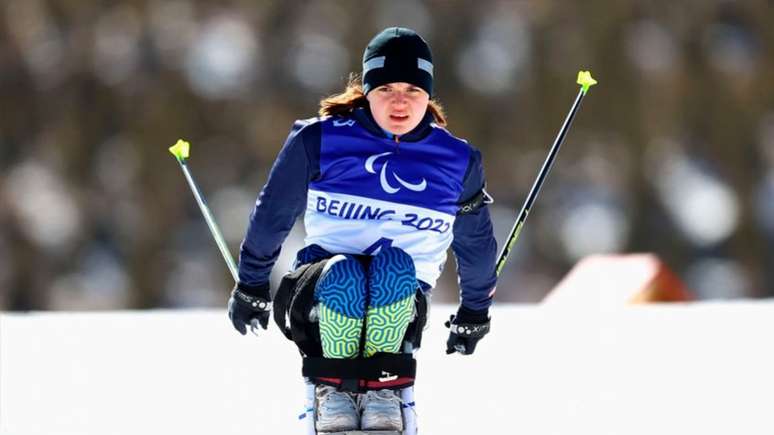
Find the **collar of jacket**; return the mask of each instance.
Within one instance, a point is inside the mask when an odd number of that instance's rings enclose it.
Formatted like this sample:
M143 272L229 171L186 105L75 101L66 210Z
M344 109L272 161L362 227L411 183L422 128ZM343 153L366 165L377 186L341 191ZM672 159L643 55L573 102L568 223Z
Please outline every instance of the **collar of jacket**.
M398 137L401 142L415 142L421 140L431 133L432 129L431 124L434 119L432 113L428 110L423 118L417 126L411 131ZM373 118L368 107L362 107L353 110L352 117L369 132L381 138L385 137L384 131L376 122Z

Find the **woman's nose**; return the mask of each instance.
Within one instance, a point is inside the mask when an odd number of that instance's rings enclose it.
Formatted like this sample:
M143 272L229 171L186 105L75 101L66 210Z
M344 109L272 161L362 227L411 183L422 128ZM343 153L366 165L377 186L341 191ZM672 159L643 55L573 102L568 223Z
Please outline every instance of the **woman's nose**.
M394 92L392 102L397 104L404 103L406 100L406 95L402 92Z

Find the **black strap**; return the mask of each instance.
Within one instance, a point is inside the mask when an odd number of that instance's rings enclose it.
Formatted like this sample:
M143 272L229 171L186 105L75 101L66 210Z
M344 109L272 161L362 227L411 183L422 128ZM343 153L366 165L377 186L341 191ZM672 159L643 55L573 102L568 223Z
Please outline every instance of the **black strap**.
M494 201L492 197L486 192L485 188L482 188L479 192L470 199L464 203L460 204L460 208L457 213L457 216L459 216L475 212L479 209L484 205L493 203Z
M408 340L412 345L414 350L421 348L421 338L427 321L428 301L428 296L419 288L416 293L415 297L416 317L409 325L405 334L405 340Z
M375 381L394 376L411 378L415 378L416 372L416 362L411 354L377 353L369 358L347 359L332 359L320 357L308 357L303 359L302 373L304 377L321 378L361 379Z
M284 275L274 298L274 321L288 340L294 341L294 336L293 324L300 322L305 325L304 313L300 312L306 310L292 310L293 306L297 303L297 300L300 296L306 303L305 307L311 307L312 298L314 297L314 287L327 260L323 260L315 263L305 264L300 266L295 270Z
M298 267L297 269L285 275L282 279L279 287L274 298L273 316L276 323L280 330L289 340L293 340L290 327L287 324L286 318L292 298L295 296L296 284L299 279L310 265L306 264Z
M307 317L313 304L314 290L316 283L320 276L327 259L316 262L299 266L296 270L290 272L283 277L274 300L274 310L273 315L275 322L284 335L290 340L295 342L304 356L317 356L321 354L318 336L320 332L309 321Z
M290 329L292 339L300 349L304 356L321 356L322 351L319 341L319 324L310 322L308 316L314 303L314 290L327 260L323 260L309 265L297 282L295 295L291 301L289 313Z

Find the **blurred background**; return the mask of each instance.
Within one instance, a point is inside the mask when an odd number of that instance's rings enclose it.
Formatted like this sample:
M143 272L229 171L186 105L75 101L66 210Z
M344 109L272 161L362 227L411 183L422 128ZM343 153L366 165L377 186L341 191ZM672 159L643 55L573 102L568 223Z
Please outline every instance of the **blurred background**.
M181 137L193 143L190 166L236 256L256 197L294 119L315 116L320 98L343 89L349 73L359 71L362 51L369 39L386 26L412 27L428 40L434 53L436 94L449 115L449 129L482 149L498 239L502 244L577 92L576 71L588 68L599 82L585 101L498 285L498 302L539 302L578 259L593 253L653 252L662 258L701 299L770 297L774 291L774 15L771 1L688 0L684 1L385 1L1 0L0 5L0 310L74 310L169 307L224 307L232 281L174 158L166 150ZM455 266L452 257L434 294L437 302L457 301ZM299 225L287 241L275 271L283 271L304 239Z

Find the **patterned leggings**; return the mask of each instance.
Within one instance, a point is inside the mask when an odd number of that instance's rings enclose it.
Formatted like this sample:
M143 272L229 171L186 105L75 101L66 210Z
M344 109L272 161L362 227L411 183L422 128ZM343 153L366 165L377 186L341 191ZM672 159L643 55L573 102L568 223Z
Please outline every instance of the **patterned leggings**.
M347 255L336 255L327 262L315 289L315 299L319 304L319 322L323 356L327 358L355 358L359 355L362 331L365 324L365 339L364 356L369 357L378 352L399 353L408 325L412 319L417 282L413 260L406 252L398 248L390 247L383 250L372 259L367 271L355 257Z

